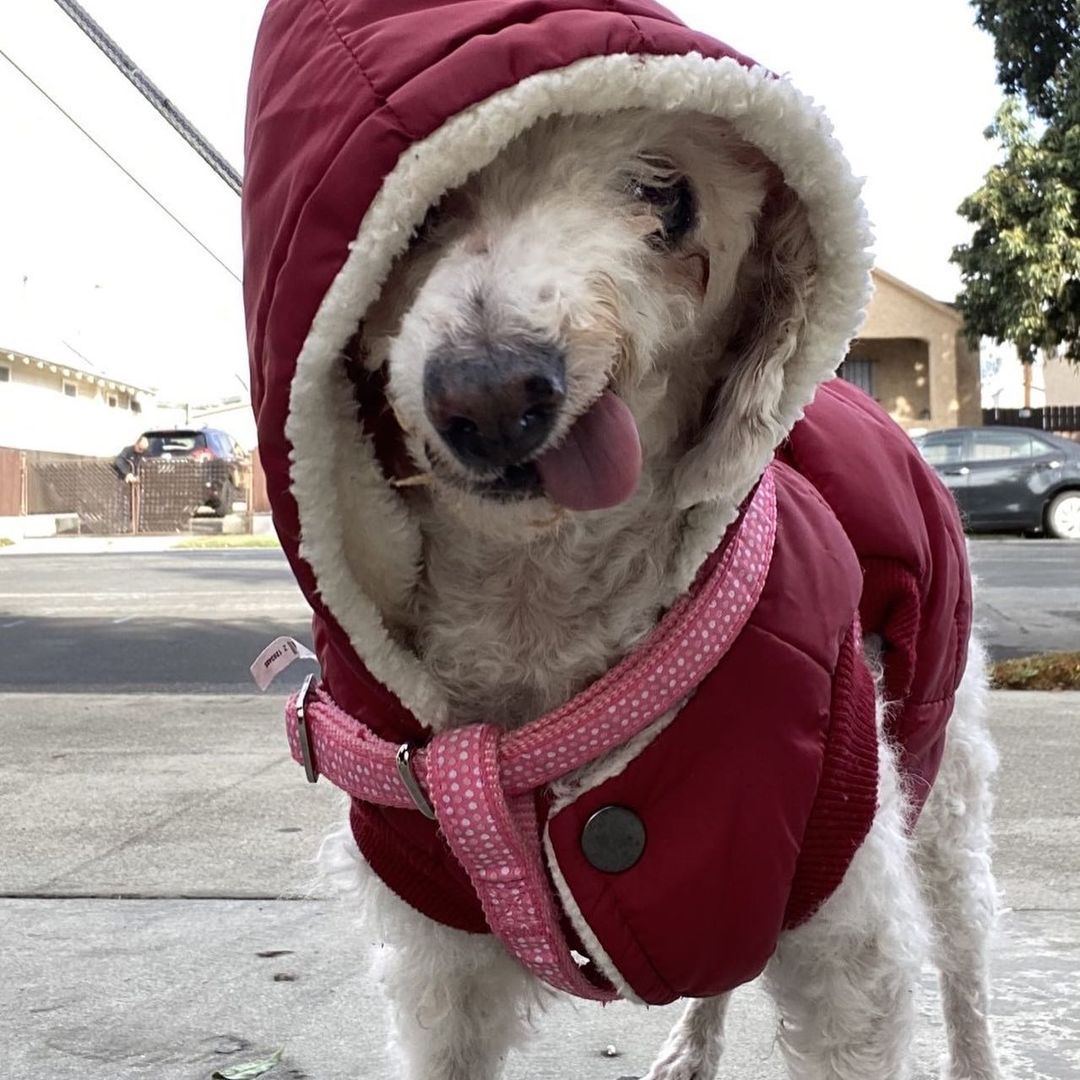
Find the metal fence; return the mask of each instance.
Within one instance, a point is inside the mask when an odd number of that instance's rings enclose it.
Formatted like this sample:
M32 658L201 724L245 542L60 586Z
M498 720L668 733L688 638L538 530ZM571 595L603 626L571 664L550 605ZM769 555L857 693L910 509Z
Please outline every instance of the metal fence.
M992 408L982 410L984 425L1004 425L1029 427L1047 431L1068 434L1080 432L1080 405L1050 406L1037 408L1017 409Z
M140 461L136 483L127 483L117 473L111 460L9 450L0 452L0 509L10 505L12 514L76 515L80 532L98 535L190 532L196 522L249 507L253 474L249 467L216 459L205 460L153 458Z
M77 514L79 522L79 531L99 535L134 532L131 501L127 486L119 478L108 460L74 458L66 461L26 461L27 514Z

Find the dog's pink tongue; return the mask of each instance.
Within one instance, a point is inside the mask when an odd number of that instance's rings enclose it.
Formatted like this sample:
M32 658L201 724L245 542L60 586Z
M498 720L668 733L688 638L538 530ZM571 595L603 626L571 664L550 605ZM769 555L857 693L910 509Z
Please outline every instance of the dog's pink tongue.
M536 464L546 494L557 504L572 510L595 510L613 507L627 500L638 487L642 458L638 431L632 415L620 398L610 391L605 391L601 398L575 422L562 443L539 457Z

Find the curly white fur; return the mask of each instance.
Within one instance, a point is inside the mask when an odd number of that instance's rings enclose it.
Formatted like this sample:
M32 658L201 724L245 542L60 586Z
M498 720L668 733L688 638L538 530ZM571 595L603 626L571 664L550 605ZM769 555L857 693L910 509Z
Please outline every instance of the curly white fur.
M692 576L824 370L801 370L810 338L841 334L836 311L821 328L821 295L838 286L805 201L768 158L722 120L628 111L604 118L552 119L537 126L449 196L447 220L395 265L379 299L366 310L361 359L388 372L388 392L414 462L432 482L400 493L386 508L401 552L393 574L385 543L373 540L371 509L344 495L344 537L314 555L313 565L348 564L351 600L338 573L326 598L348 629L350 605L379 609L390 636L368 634L366 658L433 727L479 720L521 724L569 697L635 645ZM780 1038L793 1076L807 1080L903 1080L914 1014L913 993L929 924L943 978L952 1080L997 1080L987 1022L986 940L995 900L988 862L988 778L994 763L983 720L981 656L975 649L956 708L942 773L913 842L904 828L907 808L889 746L882 740L880 802L875 821L840 888L807 924L783 936L766 975L782 1016ZM497 505L472 488L469 473L442 449L422 407L423 364L433 351L456 334L508 335L525 332L559 341L567 356L568 395L555 440L609 383L628 404L641 432L646 461L639 491L627 504L602 514L559 513L542 499ZM346 830L324 849L332 873L362 895L376 935L403 1073L406 1080L494 1080L541 992L496 943L437 926L404 906L376 881L368 886ZM617 181L650 167L690 176L701 204L696 226L680 247L660 250L642 241L656 222ZM725 999L692 1003L649 1074L649 1080L711 1080L720 1060ZM318 502L306 474L297 469L305 531ZM702 417L699 401L716 387L713 412Z
M388 394L417 467L432 474L432 484L402 494L422 535L423 571L413 596L396 600L409 636L448 701L447 724L483 717L510 725L524 723L569 697L639 641L692 575L704 551L688 553L684 509L701 502L699 487L715 494L709 551L738 506L730 462L744 458L745 429L756 429L762 385L779 379L804 316L814 262L806 221L788 197L780 213L766 214L766 200L779 183L767 163L720 122L628 111L616 120L554 118L537 126L451 197L448 220L400 261L364 324L363 359L389 371ZM425 413L422 384L426 358L463 337L497 341L517 334L557 342L566 354L567 399L550 441L554 443L610 383L635 416L644 452L644 471L634 497L602 515L563 513L544 500L499 504L469 490L471 473L448 453ZM622 190L631 177L656 183L657 163L695 178L699 220L678 250L657 252L642 240L658 225L650 209ZM359 549L353 563L359 580L375 593L384 577ZM724 401L702 428L701 403L719 382ZM742 293L747 304L772 306L756 313L748 336L734 299Z

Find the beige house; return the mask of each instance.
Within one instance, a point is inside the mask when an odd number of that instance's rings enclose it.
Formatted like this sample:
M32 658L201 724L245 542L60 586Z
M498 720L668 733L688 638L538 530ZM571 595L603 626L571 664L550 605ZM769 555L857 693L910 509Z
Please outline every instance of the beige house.
M981 423L979 352L969 349L964 339L962 317L956 310L879 269L873 272L875 290L865 323L839 373L871 394L904 427L934 428Z
M43 359L17 351L0 348L0 446L16 449L96 456L114 454L133 440L146 425L143 403L151 398L148 391L89 369Z

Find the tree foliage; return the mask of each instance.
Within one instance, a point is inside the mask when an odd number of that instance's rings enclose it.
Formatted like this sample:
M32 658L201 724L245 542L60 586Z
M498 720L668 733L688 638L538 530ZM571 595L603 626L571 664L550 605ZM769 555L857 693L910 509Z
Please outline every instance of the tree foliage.
M1080 362L1080 0L973 0L979 25L994 35L1000 82L1007 96L986 136L999 142L1004 156L988 173L981 188L963 202L958 211L976 227L970 243L955 248L952 258L962 271L963 289L957 301L973 341L983 335L1015 343L1022 359L1033 360L1038 351L1063 351L1068 358Z
M1075 0L972 0L977 13L976 24L993 35L1000 83L1009 95L1023 97L1035 115L1050 122L1077 104L1077 66L1080 61L1080 7Z

